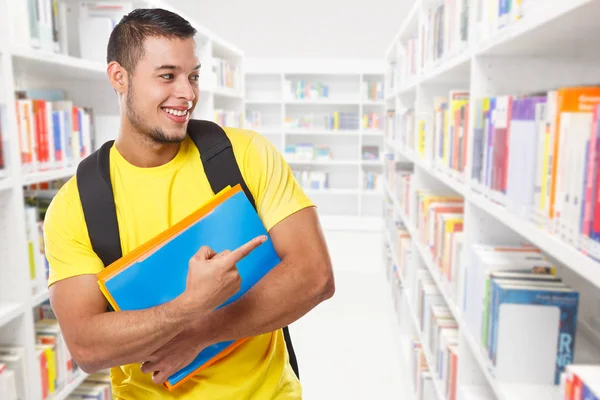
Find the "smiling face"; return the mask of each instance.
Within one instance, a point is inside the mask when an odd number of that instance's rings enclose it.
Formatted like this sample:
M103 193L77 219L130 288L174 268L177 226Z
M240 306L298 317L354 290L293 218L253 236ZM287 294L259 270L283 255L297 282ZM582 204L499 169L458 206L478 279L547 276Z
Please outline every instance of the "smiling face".
M198 82L200 65L196 52L195 42L193 38L184 39L160 37L149 37L145 39L143 55L136 64L134 72L127 74L127 83L124 95L126 100L123 105L123 110L131 127L155 143L177 143L185 139L188 122L197 103L199 92Z

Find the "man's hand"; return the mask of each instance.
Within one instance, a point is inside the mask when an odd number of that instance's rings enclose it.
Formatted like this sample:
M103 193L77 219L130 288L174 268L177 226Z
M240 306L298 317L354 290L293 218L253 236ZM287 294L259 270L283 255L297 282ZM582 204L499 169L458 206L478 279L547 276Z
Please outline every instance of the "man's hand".
M162 384L174 373L190 364L197 356L209 344L204 344L202 340L194 329L187 329L156 351L141 365L141 371L145 374L152 373L152 379L157 384Z
M240 289L241 280L235 264L267 240L266 236L258 236L233 251L226 250L218 254L205 245L190 259L186 291L188 297L186 301L196 304L202 304L205 311L209 313L222 304ZM207 334L202 334L201 324L206 320L202 318L196 318L199 322L190 324L182 332L153 353L142 365L141 369L143 373L153 373L152 379L155 383L162 384L174 373L191 363L202 350L212 344Z
M200 312L195 314L193 319L199 319L211 312L240 290L241 280L235 263L237 263L260 245L266 241L266 236L258 236L233 251L227 250L221 253L217 254L207 246L203 246L190 260L185 292L182 296L189 307L189 310L198 311L201 304Z

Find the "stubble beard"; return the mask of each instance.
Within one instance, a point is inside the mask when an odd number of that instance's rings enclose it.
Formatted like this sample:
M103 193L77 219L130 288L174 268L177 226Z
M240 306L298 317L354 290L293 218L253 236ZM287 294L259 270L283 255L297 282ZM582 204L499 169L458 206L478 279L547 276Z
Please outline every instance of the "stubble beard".
M154 144L166 144L181 143L185 137L170 137L159 127L149 127L143 122L143 118L135 110L133 98L133 86L130 85L126 98L127 108L127 117L131 126L144 138Z

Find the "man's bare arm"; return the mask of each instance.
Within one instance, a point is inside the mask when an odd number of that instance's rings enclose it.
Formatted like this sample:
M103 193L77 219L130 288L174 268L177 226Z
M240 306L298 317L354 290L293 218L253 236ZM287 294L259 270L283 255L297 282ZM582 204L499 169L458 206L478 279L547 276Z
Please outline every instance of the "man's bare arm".
M57 282L51 286L49 291L51 304L59 322L66 342L73 357L81 368L86 372L91 373L101 369L138 362L147 354L149 349L157 349L181 332L187 317L177 303L182 302L180 298L157 307L141 311L106 312L107 302L98 287L96 275L82 275Z
M172 301L150 309L135 311L106 312L107 302L98 287L96 275L84 275L63 280L52 285L50 289L51 304L59 322L68 347L74 358L84 371L90 372L115 366L148 361L148 356L179 334L191 322L205 319L204 316L238 291L241 280L234 264L263 242L265 237L258 237L225 256L216 257L214 252L206 247L201 248L190 261L186 289L184 293Z
M198 324L198 329L210 329L209 333L204 330L203 335L209 334L209 342L218 342L254 336L274 331L292 323L303 316L320 303L333 296L335 289L331 260L315 208L309 207L295 213L274 226L269 233L282 262L268 274L239 300L208 315L202 325Z

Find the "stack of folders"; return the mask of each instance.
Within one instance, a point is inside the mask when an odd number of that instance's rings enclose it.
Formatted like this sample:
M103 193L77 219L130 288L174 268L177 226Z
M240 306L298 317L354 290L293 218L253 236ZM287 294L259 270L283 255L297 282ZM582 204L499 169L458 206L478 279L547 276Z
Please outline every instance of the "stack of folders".
M137 310L150 308L173 300L185 291L189 260L204 244L217 253L226 250L234 250L257 236L267 235L265 227L240 186L236 185L222 190L198 210L106 268L98 276L100 289L115 310ZM270 238L236 264L242 281L240 290L219 307L222 307L238 299L280 262ZM164 385L170 392L181 385L200 370L207 367L231 352L246 339L217 343L201 351L192 363L170 376Z

